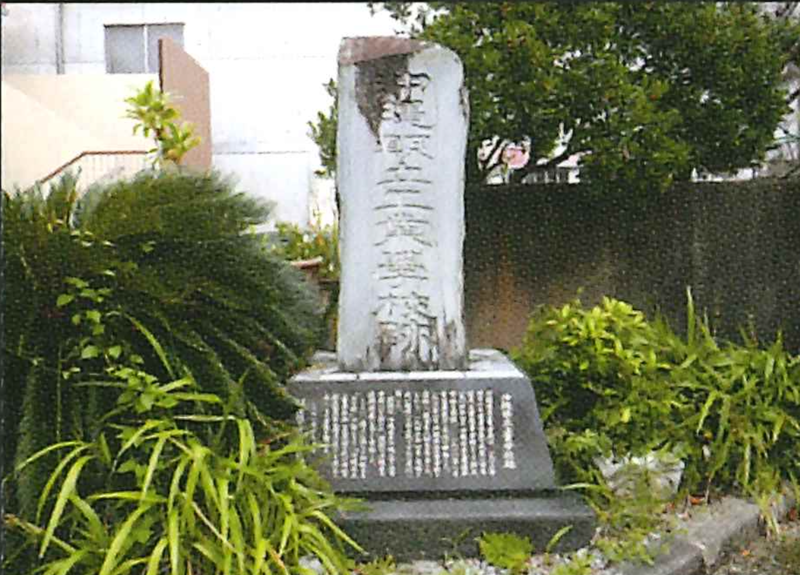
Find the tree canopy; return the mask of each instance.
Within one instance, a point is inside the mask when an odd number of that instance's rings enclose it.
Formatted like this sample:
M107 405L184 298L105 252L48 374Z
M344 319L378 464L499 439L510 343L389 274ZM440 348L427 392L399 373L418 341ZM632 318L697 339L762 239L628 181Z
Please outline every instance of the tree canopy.
M467 181L480 182L495 167L499 154L489 154L481 161L476 159L483 142L493 139L497 150L510 143L530 142L530 161L512 174L515 182L534 170L552 167L578 153L581 180L669 185L672 181L690 179L692 172L727 173L759 163L774 140L775 129L789 109L782 71L797 55L800 33L796 23L763 15L754 3L585 3L581 2L517 3L460 3L430 2L416 16L409 2L391 2L382 4L413 38L434 41L455 51L463 61L471 109L467 162Z

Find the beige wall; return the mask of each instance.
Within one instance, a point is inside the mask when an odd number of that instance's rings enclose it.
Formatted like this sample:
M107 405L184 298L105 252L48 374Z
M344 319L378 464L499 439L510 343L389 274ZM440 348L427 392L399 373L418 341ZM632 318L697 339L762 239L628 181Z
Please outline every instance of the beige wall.
M163 92L170 94L172 102L181 115L181 122L188 122L194 125L194 134L200 137L200 144L188 152L182 161L182 165L204 170L210 169L212 161L212 139L211 135L209 74L188 54L172 40L163 39L159 41L160 53L160 87Z
M158 81L155 75L4 75L2 81L2 140L3 154L2 189L10 189L15 185L26 188L84 151L147 150L153 147L152 140L132 135L134 121L124 117L127 106L124 101L149 80Z

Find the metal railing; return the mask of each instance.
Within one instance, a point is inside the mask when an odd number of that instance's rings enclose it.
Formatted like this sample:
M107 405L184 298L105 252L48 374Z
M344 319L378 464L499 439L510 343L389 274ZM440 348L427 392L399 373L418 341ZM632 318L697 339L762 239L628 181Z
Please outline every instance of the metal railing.
M43 185L71 169L80 169L79 189L84 189L90 185L105 179L112 179L130 177L148 166L147 159L147 152L139 150L126 150L122 151L84 151L43 178L37 181L38 185Z

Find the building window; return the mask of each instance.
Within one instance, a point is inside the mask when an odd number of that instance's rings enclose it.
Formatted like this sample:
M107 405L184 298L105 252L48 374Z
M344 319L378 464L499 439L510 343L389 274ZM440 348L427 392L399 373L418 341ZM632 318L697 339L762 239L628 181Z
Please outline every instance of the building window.
M145 24L143 25L105 25L106 71L110 73L159 73L158 39L168 38L183 47L183 24Z

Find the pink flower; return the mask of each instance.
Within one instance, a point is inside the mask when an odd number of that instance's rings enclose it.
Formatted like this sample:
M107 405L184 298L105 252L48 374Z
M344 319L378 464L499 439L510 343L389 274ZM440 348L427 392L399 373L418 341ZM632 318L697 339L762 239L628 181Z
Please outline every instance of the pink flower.
M527 150L523 147L518 145L509 145L504 150L502 158L504 163L511 169L519 169L525 166L528 162L530 157L529 150Z

